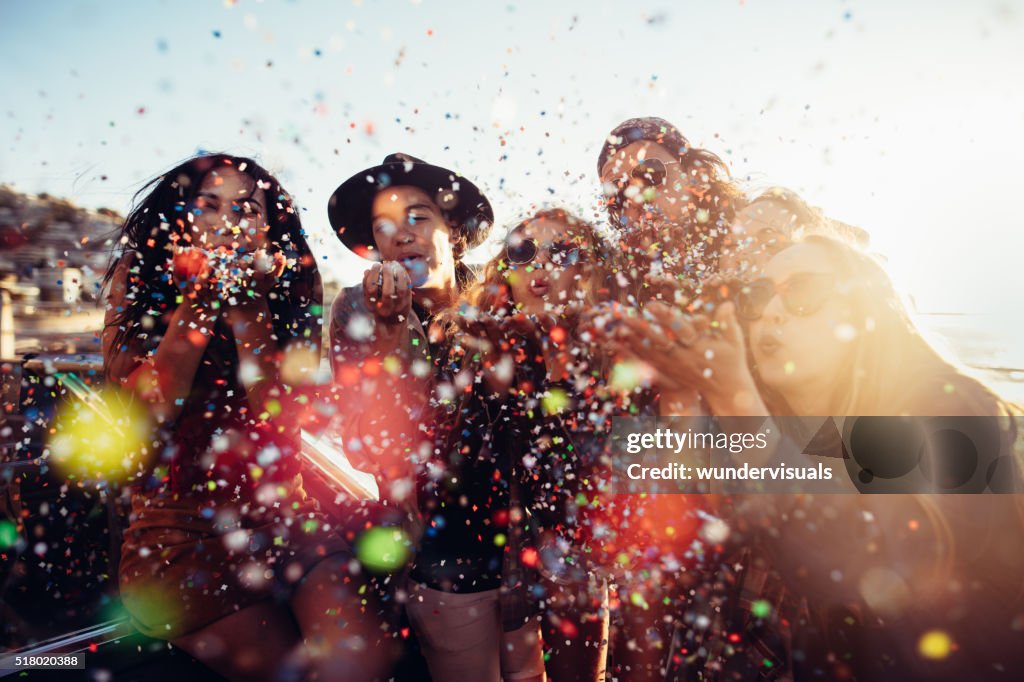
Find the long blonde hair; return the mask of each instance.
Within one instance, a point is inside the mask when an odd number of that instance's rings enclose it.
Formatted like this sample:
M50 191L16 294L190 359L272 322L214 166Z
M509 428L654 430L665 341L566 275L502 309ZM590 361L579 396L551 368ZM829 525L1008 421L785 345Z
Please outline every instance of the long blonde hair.
M815 245L828 253L829 265L838 282L847 284L845 296L854 310L852 324L856 332L846 373L835 376L835 389L828 412L837 416L902 415L925 416L1003 416L1009 414L1009 406L982 383L964 373L952 362L944 358L921 336L888 275L877 260L847 242L821 235L806 235L794 243ZM792 410L782 397L765 388L766 404L776 414L792 414ZM911 388L922 385L936 390L930 396L914 395Z
M569 238L578 244L585 256L581 261L583 276L580 281L583 296L578 302L586 306L597 305L608 273L605 267L607 251L603 240L593 225L562 208L550 208L541 210L520 222L508 231L509 235L533 222L544 221L557 222L566 225ZM464 300L483 314L498 314L511 311L517 304L512 300L509 279L514 276L504 249L488 262L479 281L467 289Z
M1003 400L978 380L968 376L952 362L944 358L921 336L883 267L877 260L846 242L820 235L808 235L795 242L818 246L828 254L829 266L839 282L851 285L845 295L854 310L852 323L856 330L852 352L844 372L835 375L835 387L828 413L837 416L976 416L997 418L1004 451L1013 453L1017 435L1015 416L1020 410ZM944 501L927 494L915 494L911 497L930 523L938 555L931 567L931 585L941 585L951 574L956 556L956 540L951 521L943 511ZM762 386L763 397L771 414L793 414L793 410L778 393ZM897 496L869 496L871 504L898 504ZM1023 507L1018 503L1015 509L1017 528L1024 526Z
M478 347L481 340L473 336L470 321L484 317L499 318L514 316L518 311L518 304L513 300L510 279L515 273L507 259L507 250L503 249L484 266L482 276L464 291L458 303L445 312L441 321L448 336L458 338L471 348ZM595 226L563 208L551 208L538 211L508 230L509 235L535 221L554 221L566 225L568 238L577 244L581 252L580 264L582 275L579 280L581 296L576 299L574 309L588 309L610 298L609 284L608 250L603 239ZM580 366L600 382L610 373L611 359L602 353L592 357L586 357L587 362ZM562 327L569 336L568 342L575 343L577 329L571 310L564 313ZM463 363L471 362L475 353L469 352L464 357Z

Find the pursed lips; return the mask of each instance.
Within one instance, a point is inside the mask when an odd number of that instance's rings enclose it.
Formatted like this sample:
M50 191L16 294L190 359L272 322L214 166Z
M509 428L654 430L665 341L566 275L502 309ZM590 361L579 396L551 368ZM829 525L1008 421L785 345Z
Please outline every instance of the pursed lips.
M551 288L549 281L543 277L539 277L531 280L529 287L532 294L540 298L545 296Z
M766 332L761 334L757 341L756 346L764 355L768 356L775 355L782 346L781 341L775 333Z

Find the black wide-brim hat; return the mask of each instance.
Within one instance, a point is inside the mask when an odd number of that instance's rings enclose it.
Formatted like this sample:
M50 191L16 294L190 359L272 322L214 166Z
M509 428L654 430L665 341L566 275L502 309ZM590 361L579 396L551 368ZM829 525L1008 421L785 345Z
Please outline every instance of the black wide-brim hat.
M402 153L395 153L387 155L381 164L355 174L339 186L331 196L328 206L329 220L343 245L363 256L367 247L376 247L372 229L372 205L377 192L389 187L412 186L423 190L437 205L448 219L453 230L465 240L467 250L479 245L486 239L494 220L492 207L476 185L454 172Z

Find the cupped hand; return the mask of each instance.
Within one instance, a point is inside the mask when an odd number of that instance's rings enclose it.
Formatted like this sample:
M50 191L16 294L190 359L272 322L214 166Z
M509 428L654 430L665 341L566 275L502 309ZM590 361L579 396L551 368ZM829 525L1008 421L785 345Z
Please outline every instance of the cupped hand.
M667 391L681 391L694 388L707 400L714 413L722 415L745 414L760 414L764 408L748 363L743 331L736 317L734 304L727 301L716 306L713 315L700 314L690 315L678 308L661 302L650 302L641 314L624 315L611 337L612 342L625 353L640 359L655 370L660 385Z
M273 288L283 274L287 266L287 259L282 253L277 251L270 253L263 249L254 251L253 258L253 290L257 296L266 296Z
M211 303L217 298L217 292L211 280L214 274L212 266L208 257L202 250L194 247L175 247L170 260L172 281L193 306L209 308Z
M400 263L393 261L373 264L364 274L363 283L364 299L367 306L380 321L391 323L398 321L399 316L408 317L412 312L412 289L411 280L406 270Z

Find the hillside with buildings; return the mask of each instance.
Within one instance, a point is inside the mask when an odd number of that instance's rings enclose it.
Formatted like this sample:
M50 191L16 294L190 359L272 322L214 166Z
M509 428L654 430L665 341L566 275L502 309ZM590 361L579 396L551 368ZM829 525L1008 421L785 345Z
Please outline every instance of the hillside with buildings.
M31 195L21 193L7 186L0 185L0 319L0 358L28 352L85 352L98 350L97 334L102 322L103 311L98 302L102 279L108 261L113 237L122 220L117 212L106 209L92 210L79 207L67 200L43 194Z

